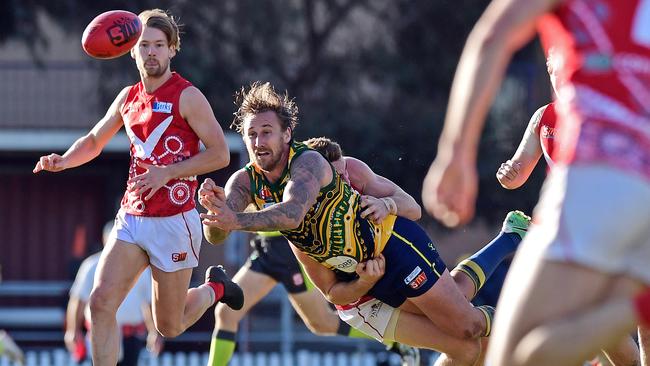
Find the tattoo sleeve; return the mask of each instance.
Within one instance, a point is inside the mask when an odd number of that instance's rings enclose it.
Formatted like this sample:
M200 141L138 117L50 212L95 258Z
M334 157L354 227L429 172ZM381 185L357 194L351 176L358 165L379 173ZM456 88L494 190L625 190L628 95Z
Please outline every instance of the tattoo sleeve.
M240 170L229 179L224 188L226 196L226 203L230 209L236 212L242 212L252 201L249 178L245 170Z
M240 170L233 175L228 181L224 189L226 196L226 203L230 209L236 212L242 212L252 201L250 193L250 185L247 174L244 170ZM229 231L220 229L220 228L203 225L204 235L207 241L213 244L216 244L224 241L229 236Z
M241 213L237 215L239 225L243 230L258 231L286 230L297 228L310 208L316 201L322 182L331 167L319 153L309 151L302 154L293 161L290 170L291 177L285 188L282 202L260 211Z

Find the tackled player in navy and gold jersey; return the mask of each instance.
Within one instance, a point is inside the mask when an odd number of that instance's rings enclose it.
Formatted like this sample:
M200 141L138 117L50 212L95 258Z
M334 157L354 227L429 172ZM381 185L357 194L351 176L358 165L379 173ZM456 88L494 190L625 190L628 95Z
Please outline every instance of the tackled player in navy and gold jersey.
M202 215L206 237L212 244L221 241L232 230L259 231L279 231L291 242L294 253L314 283L331 303L340 305L338 314L351 325L380 340L389 339L419 347L439 350L458 363L471 365L478 359L481 349L478 338L490 334L491 310L485 307L473 307L469 301L497 264L515 250L523 234L508 232L482 249L483 257L474 257L452 278L426 233L413 221L396 216L394 202L384 201L392 215L378 223L362 216L361 196L341 178L322 155L293 140L293 131L297 124L297 106L288 96L276 93L270 84L253 83L248 90L242 89L237 100L239 107L233 124L244 137L251 163L231 176L223 190L208 179L202 185L199 195L200 203L210 211ZM365 187L364 193L373 196L373 187ZM245 210L251 204L255 210Z

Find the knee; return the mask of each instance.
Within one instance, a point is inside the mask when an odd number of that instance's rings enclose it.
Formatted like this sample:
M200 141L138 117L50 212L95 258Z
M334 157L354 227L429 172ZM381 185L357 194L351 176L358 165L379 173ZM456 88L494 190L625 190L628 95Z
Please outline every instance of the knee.
M337 318L332 322L327 318L322 318L313 318L303 319L305 324L310 331L314 334L322 336L335 335L337 332L339 323Z
M179 322L175 322L169 319L160 319L155 322L156 328L161 335L166 338L172 338L176 337L181 334L184 330Z
M467 318L456 324L457 325L451 332L453 336L463 339L477 339L484 335L485 327L483 324L482 319L469 319Z
M115 316L116 313L119 306L111 292L102 287L99 287L93 290L89 298L88 305L90 309L92 318L95 318L109 316Z
M440 361L435 363L436 366L451 365L475 365L480 358L482 349L481 348L481 344L479 340L469 340L463 345L462 349L455 351L451 351L444 354Z
M235 311L231 309L222 303L218 303L214 310L215 320L215 328L220 329L224 328L229 329L236 329L240 320L247 313L244 311Z
M559 360L563 358L561 350L555 349L550 335L540 329L532 331L518 342L510 356L507 365L518 366L531 366L557 364Z

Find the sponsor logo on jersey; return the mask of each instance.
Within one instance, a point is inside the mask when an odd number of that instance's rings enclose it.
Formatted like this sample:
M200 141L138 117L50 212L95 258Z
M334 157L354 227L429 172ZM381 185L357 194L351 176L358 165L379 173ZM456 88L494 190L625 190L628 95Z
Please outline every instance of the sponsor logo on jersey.
M426 272L421 272L414 280L409 283L409 286L413 289L417 289L421 287L428 279L425 273Z
M547 126L542 126L542 130L541 132L542 138L549 139L553 139L555 135L555 128Z
M272 194L269 188L265 187L264 187L260 189L259 193L259 197L263 200L265 201L272 200L273 198Z
M153 112L168 113L172 113L172 106L173 104L169 102L159 102L157 101L153 103L152 110Z
M422 272L421 268L418 266L416 266L414 270L404 279L404 283L407 284L408 284L421 272Z
M187 252L182 252L180 253L172 253L172 255L171 257L173 262L178 262L185 261L187 256Z
M258 196L264 201L263 207L264 209L274 205L276 203L274 200L272 193L268 187L262 187L259 192Z
M351 273L355 272L358 263L356 259L352 257L346 256L335 256L337 257L328 258L325 262L334 268L347 273Z

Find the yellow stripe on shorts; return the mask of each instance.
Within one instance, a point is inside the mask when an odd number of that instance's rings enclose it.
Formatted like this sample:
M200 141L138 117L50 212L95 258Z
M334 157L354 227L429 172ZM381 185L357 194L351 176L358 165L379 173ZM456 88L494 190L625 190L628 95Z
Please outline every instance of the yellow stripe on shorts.
M436 264L431 263L426 256L423 255L414 244L394 231L393 230L392 235L393 235L411 247L425 262L429 265L439 278L441 277L441 274L436 270L435 265Z

